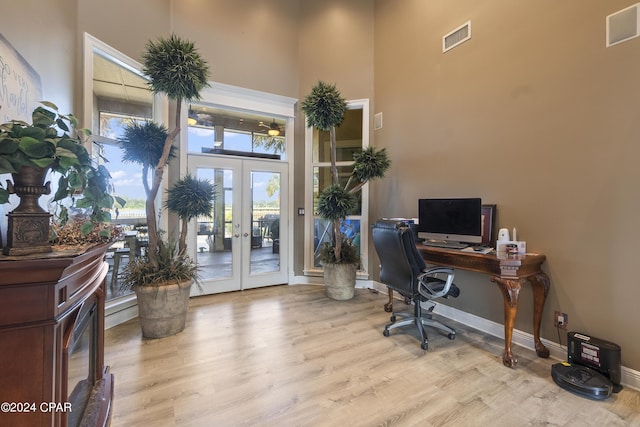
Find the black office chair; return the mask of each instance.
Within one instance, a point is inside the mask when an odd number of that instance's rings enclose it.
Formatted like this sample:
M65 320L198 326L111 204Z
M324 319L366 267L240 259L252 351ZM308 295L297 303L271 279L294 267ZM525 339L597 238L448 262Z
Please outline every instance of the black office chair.
M423 316L422 302L429 301L439 298L457 297L460 293L459 289L453 282L454 274L453 269L444 267L427 268L421 255L417 249L413 233L404 222L391 220L378 220L372 228L372 236L374 245L381 262L380 281L392 290L397 292L404 297L406 301L414 305L413 313L399 313L393 312L390 319L391 323L385 326L383 335L388 336L391 329L412 324L416 325L421 337L421 349L428 350L428 339L423 325L435 327L447 333L449 339L455 339L455 330L434 319L432 311L435 306L434 302ZM395 321L401 316L403 320Z

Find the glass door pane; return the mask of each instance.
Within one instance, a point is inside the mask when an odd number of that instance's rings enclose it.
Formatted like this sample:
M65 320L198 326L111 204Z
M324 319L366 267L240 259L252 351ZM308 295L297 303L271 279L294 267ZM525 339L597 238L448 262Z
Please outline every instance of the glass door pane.
M261 172L251 171L251 219L252 225L251 242L250 275L274 272L280 270L279 240L280 220L280 174L273 172Z
M195 225L195 256L199 269L199 273L205 293L216 292L223 292L241 289L239 277L240 247L240 227L238 215L240 208L241 198L237 187L241 178L239 173L241 165L239 162L226 162L224 166L213 164L209 167L202 165L196 166L196 176L200 179L207 179L215 185L216 195L210 217L197 217ZM198 290L194 295L200 294Z
M286 164L276 162L253 160L244 160L243 164L245 183L244 212L248 212L245 224L249 225L244 231L243 236L248 235L243 242L243 277L243 289L287 283L286 259L287 247L286 242L287 230L286 199L285 194L287 182Z
M206 179L215 184L217 189L211 217L198 218L197 227L197 259L203 278L210 279L217 279L232 276L231 249L232 229L233 219L232 206L233 190L232 186L233 178L233 171L222 169L198 169L197 178Z

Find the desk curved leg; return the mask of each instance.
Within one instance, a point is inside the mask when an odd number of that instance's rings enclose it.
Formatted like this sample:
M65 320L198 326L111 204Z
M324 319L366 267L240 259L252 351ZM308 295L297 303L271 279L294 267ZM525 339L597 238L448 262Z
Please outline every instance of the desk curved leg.
M505 347L503 355L503 365L513 368L517 365L517 359L513 354L511 349L513 330L517 313L519 300L519 293L522 286L526 279L507 279L495 276L490 279L497 284L503 295L504 317Z
M388 301L384 306L385 313L386 312L393 312L393 290L390 288L388 288Z
M529 279L532 285L534 297L534 320L533 324L534 330L534 340L536 352L539 357L548 358L550 353L549 351L540 340L540 329L544 306L550 286L550 282L548 276L544 273L541 272L530 277Z

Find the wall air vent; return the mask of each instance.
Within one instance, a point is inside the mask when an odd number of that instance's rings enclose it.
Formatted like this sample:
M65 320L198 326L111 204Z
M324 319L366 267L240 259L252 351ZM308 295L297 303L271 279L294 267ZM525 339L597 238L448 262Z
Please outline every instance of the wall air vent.
M469 21L444 36L442 41L443 53L463 43L471 38L471 21Z
M606 17L606 46L609 47L629 40L638 37L640 34L640 2L633 5Z

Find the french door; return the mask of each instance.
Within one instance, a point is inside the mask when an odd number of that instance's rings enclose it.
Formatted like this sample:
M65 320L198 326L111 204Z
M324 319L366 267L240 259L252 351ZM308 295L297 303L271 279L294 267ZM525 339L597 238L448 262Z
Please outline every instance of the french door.
M287 165L283 162L205 155L189 155L189 170L199 178L209 179L216 187L216 196L210 218L200 218L191 225L191 252L198 265L203 289L205 294L233 291L287 283L287 237L288 211L287 190L288 186ZM200 291L193 286L192 296L200 295Z

